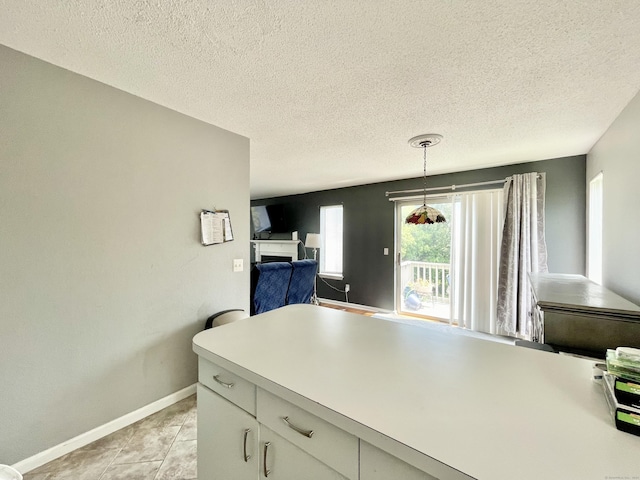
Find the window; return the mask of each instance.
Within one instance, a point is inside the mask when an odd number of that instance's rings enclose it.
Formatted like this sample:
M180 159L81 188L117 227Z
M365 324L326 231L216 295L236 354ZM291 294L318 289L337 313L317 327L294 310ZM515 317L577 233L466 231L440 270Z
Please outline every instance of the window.
M589 187L588 210L588 257L587 261L588 275L589 279L599 284L602 284L602 243L603 221L603 173L601 172L590 181Z
M343 205L337 205L333 206L320 206L320 229L321 241L319 271L320 275L334 277L342 279L343 269Z

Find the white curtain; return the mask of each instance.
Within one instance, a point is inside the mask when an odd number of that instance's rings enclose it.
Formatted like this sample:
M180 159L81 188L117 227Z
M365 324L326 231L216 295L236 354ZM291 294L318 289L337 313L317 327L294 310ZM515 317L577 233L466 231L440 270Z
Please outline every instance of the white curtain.
M451 315L450 322L469 329L490 333L497 333L497 319L495 306L497 301L499 255L502 231L504 202L502 189L456 194L453 199L451 272L450 294L451 302Z
M528 273L547 272L547 253L545 239L545 222L544 218L546 174L533 172L507 178L504 188L505 216L500 257L497 310L498 324L506 333L530 339L532 331L531 326L531 294Z

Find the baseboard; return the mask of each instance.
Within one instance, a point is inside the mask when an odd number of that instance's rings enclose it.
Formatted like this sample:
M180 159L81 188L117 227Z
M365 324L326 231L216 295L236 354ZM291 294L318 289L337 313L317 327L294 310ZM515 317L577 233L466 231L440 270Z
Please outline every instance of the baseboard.
M319 302L322 303L331 305L340 306L346 308L353 308L365 311L368 311L376 313L389 313L388 310L381 309L374 307L352 303L335 300L322 298L318 298Z
M59 457L77 449L85 446L101 438L136 422L196 393L196 383L120 417L116 419L39 453L32 456L13 465L14 468L22 473L26 473Z

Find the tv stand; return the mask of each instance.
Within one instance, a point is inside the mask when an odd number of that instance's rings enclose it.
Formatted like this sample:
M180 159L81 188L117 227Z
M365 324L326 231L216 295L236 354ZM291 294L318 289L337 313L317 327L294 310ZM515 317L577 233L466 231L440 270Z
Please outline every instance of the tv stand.
M255 262L261 262L263 256L280 257L292 261L298 261L298 246L299 240L252 240L251 242L255 250Z

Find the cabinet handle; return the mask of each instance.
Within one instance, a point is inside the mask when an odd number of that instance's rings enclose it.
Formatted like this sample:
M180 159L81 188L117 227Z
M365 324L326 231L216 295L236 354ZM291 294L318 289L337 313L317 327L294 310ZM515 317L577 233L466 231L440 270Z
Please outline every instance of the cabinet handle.
M233 383L226 383L219 379L220 375L214 375L213 378L216 382L224 387L229 389L233 388L235 384Z
M263 469L265 478L268 477L271 472L272 471L267 468L267 461L268 449L271 444L270 442L265 442L264 446L263 465Z
M251 457L251 455L247 453L247 439L248 435L251 431L251 429L245 429L244 432L243 451L244 461L246 464Z
M284 416L286 417L282 417L282 419L288 427L299 433L304 436L310 438L313 436L314 432L313 430L305 430L291 423L288 416Z

